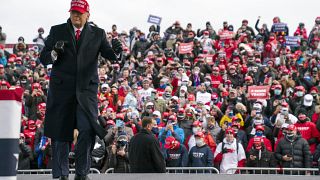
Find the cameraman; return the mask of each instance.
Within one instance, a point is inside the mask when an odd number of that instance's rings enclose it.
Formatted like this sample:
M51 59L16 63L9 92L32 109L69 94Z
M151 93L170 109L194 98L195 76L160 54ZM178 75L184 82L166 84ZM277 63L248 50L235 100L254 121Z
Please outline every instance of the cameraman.
M113 144L107 148L107 158L102 169L102 173L103 172L109 168L114 168L114 172L119 173L128 173L130 172L128 154L128 139L126 135L120 135L117 139L117 141Z
M43 92L39 83L33 83L32 86L32 90L31 95L27 95L25 98L25 104L28 108L29 109L29 113L28 118L31 119L36 120L37 118L37 106L41 103L46 102L46 97Z

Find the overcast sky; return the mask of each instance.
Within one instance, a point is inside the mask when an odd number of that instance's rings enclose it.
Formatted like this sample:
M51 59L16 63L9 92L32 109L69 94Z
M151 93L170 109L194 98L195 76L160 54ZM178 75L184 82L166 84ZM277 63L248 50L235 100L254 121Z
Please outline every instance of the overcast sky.
M161 30L162 32L176 20L179 20L185 29L187 22L192 22L194 30L205 27L205 22L210 21L216 31L221 27L223 21L227 21L237 29L241 24L242 19L248 19L250 26L254 27L256 20L259 15L262 17L260 27L263 23L267 23L270 29L273 16L279 16L282 21L288 24L290 31L290 35L292 35L299 22L305 22L308 33L313 25L315 17L320 16L319 10L320 4L320 0L218 0L122 0L87 0L90 6L91 20L107 31L110 31L112 24L117 24L119 31L124 30L128 31L132 27L136 26L146 33L150 24L147 23L147 19L150 14L156 15L162 17ZM64 23L69 16L70 0L1 0L0 20L0 24L7 35L7 43L16 43L19 36L23 36L29 44L37 34L37 29L42 26L45 30L45 35L47 35L51 26L57 24Z

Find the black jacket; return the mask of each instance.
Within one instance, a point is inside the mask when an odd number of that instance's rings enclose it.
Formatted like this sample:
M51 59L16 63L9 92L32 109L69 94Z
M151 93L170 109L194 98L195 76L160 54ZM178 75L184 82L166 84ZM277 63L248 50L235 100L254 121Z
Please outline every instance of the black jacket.
M311 166L311 155L309 145L307 141L298 135L292 143L285 137L280 140L275 151L275 156L277 160L281 162L282 166L286 168L310 168ZM281 157L285 155L291 155L293 159L292 161L283 161Z
M259 159L259 151L252 148L248 154L247 161L247 166L250 167L276 167L276 161L273 152L268 151L264 146L263 146L261 150L261 155ZM251 160L250 158L250 155L256 156L255 160Z
M45 43L45 46L40 56L40 60L43 65L52 64L51 52L57 41L64 41L65 43L64 53L54 62L51 74L48 96L46 117L44 126L45 132L45 136L49 137L55 140L64 141L72 141L73 137L73 131L75 127L76 106L79 104L85 112L94 130L100 138L104 137L106 133L104 129L97 123L98 112L97 105L97 93L99 81L97 69L98 65L98 56L100 52L103 58L111 60L116 60L116 57L106 38L106 35L104 30L97 27L93 27L86 23L81 33L80 39L76 43L74 30L70 20L68 22L63 24L57 25L52 27Z
M165 166L165 162L163 154L161 152L159 142L153 134L145 129L143 129L133 137L130 142L129 149L129 161L132 173L163 173L166 171Z

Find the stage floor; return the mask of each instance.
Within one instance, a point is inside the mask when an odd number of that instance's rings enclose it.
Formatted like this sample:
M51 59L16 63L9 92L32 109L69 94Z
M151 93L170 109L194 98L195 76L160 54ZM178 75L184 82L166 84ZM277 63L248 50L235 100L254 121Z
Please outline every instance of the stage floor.
M170 178L176 180L187 180L185 179L192 180L213 180L216 178L220 180L258 180L256 179L263 180L284 180L282 179L289 180L304 180L302 179L311 180L319 180L319 176L300 176L278 175L242 175L210 174L90 174L89 177L93 180L151 180L149 179L156 180L162 180ZM52 179L51 175L23 175L19 174L17 180L48 180ZM73 180L74 175L70 175L69 180Z

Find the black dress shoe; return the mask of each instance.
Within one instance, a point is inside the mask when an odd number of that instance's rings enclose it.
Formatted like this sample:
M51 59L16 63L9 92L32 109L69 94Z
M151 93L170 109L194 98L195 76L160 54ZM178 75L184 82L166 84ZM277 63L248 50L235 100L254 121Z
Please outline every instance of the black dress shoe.
M75 175L75 176L74 180L90 180L90 179L87 175L85 176L81 176Z
M60 176L59 180L68 180L68 176Z

